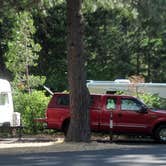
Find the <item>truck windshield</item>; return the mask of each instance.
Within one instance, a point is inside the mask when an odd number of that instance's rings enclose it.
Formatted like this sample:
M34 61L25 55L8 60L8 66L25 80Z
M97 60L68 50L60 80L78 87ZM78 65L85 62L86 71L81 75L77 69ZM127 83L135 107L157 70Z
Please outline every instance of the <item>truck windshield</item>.
M6 93L0 93L0 106L1 106L5 105L9 103L8 96L8 94Z

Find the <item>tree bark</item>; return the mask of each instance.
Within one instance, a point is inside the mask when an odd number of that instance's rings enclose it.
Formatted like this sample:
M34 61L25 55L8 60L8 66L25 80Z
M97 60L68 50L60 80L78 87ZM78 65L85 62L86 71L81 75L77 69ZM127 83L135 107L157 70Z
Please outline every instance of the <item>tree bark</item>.
M67 60L68 58L68 78L70 94L70 110L71 116L70 123L68 131L66 138L66 141L79 142L86 142L90 141L90 132L89 117L88 106L89 96L89 92L86 86L86 73L85 66L86 58L84 53L83 42L83 20L82 16L81 11L82 0L67 0L67 23L68 37L67 41L68 53Z

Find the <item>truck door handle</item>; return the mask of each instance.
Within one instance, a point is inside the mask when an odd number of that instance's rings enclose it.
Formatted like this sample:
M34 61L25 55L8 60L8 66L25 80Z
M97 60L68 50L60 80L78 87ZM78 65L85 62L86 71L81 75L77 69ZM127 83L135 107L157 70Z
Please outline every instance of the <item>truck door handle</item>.
M121 117L122 117L122 113L118 113L118 116Z

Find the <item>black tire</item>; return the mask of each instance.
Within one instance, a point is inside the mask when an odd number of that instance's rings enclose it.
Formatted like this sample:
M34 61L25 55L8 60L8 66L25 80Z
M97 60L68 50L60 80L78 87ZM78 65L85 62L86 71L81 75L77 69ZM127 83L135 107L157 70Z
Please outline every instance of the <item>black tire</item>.
M65 121L63 125L63 130L62 128L65 138L67 135L67 134L69 126L69 121Z
M162 125L158 127L155 131L154 137L155 139L156 140L162 143L166 143L166 125Z

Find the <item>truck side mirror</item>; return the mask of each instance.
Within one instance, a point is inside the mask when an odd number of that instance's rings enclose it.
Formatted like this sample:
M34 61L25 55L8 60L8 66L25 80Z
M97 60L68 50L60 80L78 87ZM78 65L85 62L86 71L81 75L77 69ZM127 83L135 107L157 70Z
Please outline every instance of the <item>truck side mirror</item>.
M140 113L147 113L147 107L143 106L141 106L140 110L137 111Z

